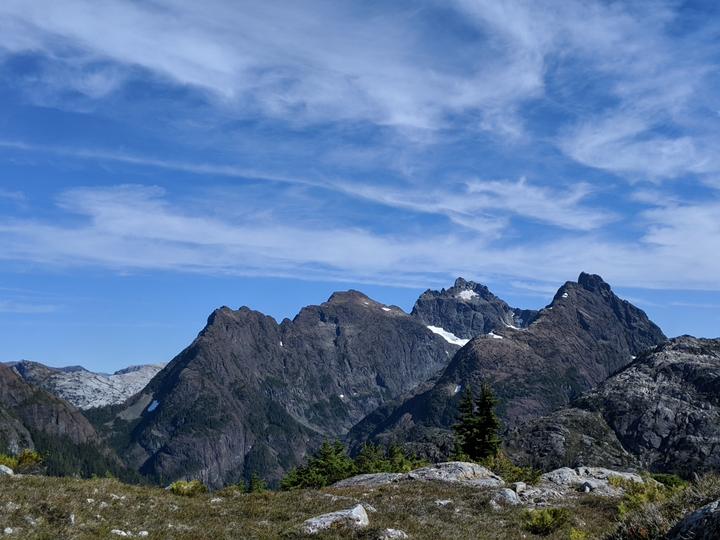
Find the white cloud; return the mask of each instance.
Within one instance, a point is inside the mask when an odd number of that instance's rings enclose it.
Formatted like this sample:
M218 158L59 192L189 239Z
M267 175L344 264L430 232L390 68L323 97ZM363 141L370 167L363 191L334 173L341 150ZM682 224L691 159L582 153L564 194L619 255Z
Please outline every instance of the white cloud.
M594 191L588 184L578 183L566 191L533 185L522 178L518 182L472 180L463 184L459 190L454 186L429 189L415 186L406 190L397 190L383 187L344 185L347 192L390 206L409 209L419 212L445 215L455 222L471 229L496 234L506 227L506 218L492 215L497 211L571 230L593 230L617 218L613 212L582 207L580 202Z
M439 276L475 276L480 274L500 276L520 282L560 282L582 270L598 273L615 284L624 286L720 289L720 281L715 270L720 262L716 240L720 235L720 202L649 210L642 216L648 233L637 242L613 240L596 233L569 234L545 242L526 240L509 244L502 240L492 242L480 235L439 234L431 230L378 233L326 223L320 228L254 215L221 218L203 213L194 213L169 201L161 189L126 185L113 188L86 188L67 191L60 199L61 207L70 213L85 216L85 221L62 225L36 220L5 219L0 224L0 257L59 266L101 266L116 269L148 269L252 275L299 276L311 279L330 279L425 286Z

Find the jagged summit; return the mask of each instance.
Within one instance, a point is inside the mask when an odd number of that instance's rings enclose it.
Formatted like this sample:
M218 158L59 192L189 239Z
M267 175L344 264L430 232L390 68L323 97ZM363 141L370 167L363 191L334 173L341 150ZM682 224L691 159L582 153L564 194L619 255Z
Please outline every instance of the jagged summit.
M458 391L466 383L478 388L483 379L489 383L500 399L497 410L505 425L512 425L547 413L567 403L583 391L596 385L617 369L626 365L642 350L666 339L660 329L648 319L643 311L618 298L600 277L582 273L578 282L567 282L558 291L550 305L539 311L524 330L501 326L475 336L455 356L443 373L429 388L413 395L409 394L375 412L352 429L347 437L354 443L370 438L385 441L394 438L421 438L434 430L447 430L454 421L460 396Z
M429 289L419 297L410 314L427 326L439 328L461 339L468 340L479 334L486 334L496 328L509 327L526 328L537 314L536 310L524 310L512 307L490 292L486 286L458 277L453 287L439 291Z

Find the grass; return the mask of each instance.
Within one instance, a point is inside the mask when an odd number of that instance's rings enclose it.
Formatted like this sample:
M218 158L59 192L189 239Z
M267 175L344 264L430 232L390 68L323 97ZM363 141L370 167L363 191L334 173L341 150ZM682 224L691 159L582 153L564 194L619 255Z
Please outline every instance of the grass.
M543 538L553 540L585 540L609 538L618 528L618 499L583 493L563 501L555 501L553 507L562 508L548 513L561 517L562 524L553 530L537 529L543 536L531 533L523 508L506 506L493 510L489 491L460 485L436 482L405 482L372 488L332 488L283 492L243 493L236 487L228 487L213 493L200 493L192 497L177 495L168 489L124 484L113 478L74 479L33 476L0 477L0 529L13 528L13 537L31 539L72 539L121 538L110 532L117 529L136 536L146 530L148 539L179 540L268 539L311 538L297 531L305 519L324 513L348 508L360 502L378 511L369 511L370 527L360 531L338 530L326 531L312 537L320 539L375 539L382 528L402 529L413 539L450 538L489 540L529 540ZM717 492L720 498L720 483L715 479L702 486L693 484L669 497L664 505L680 496L685 497L668 511L678 517L696 503L703 502ZM436 501L451 500L449 504L439 505ZM627 515L622 523L627 525L631 516ZM637 519L639 510L632 513Z

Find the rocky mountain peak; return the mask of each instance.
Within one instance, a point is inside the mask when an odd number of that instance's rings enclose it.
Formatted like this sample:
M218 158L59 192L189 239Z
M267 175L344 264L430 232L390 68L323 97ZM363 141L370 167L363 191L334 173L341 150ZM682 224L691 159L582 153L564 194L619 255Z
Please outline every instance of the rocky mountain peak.
M506 427L532 419L565 405L584 391L595 386L615 371L631 362L643 349L660 343L665 337L658 327L648 319L644 312L613 294L608 286L600 277L582 273L581 282L567 282L558 291L552 303L538 313L524 330L505 324L477 334L453 358L449 365L430 387L403 398L367 418L349 433L350 442L370 437L385 442L394 438L418 438L448 428L454 422L462 386L468 384L476 388L483 381L487 381L500 399L497 410ZM455 314L460 321L475 320L469 304L457 302L447 294L429 292L421 296L413 313L425 317ZM494 303L501 309L506 304Z
M611 294L611 287L603 280L601 276L594 274L589 274L581 271L577 284L590 292L606 295Z
M420 296L413 307L411 315L427 326L440 329L461 339L469 339L479 334L485 334L496 328L512 327L525 328L538 313L534 310L524 310L512 307L490 292L486 286L459 277L455 281L454 286L440 291L429 289Z

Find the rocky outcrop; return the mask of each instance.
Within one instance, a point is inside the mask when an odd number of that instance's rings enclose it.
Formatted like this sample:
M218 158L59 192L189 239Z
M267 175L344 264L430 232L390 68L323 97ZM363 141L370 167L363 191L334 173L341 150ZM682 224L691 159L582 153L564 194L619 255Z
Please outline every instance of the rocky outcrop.
M487 381L500 400L496 410L504 424L510 427L541 416L566 404L586 390L595 386L614 371L628 364L640 351L665 339L660 329L648 319L643 311L616 296L600 277L583 273L576 282L568 282L559 289L550 305L539 312L526 329L496 328L491 333L476 336L458 352L439 378L426 391L407 394L374 412L352 429L348 435L349 442L354 445L370 438L384 443L392 439L414 440L428 435L430 430L447 430L455 420L462 387L466 384L478 389L482 380Z
M397 307L381 304L356 291L335 294L323 305L304 307L294 319L281 322L245 307L235 311L225 307L215 311L196 340L159 373L140 394L128 402L118 414L119 426L130 438L130 446L121 450L149 475L170 480L180 477L197 477L214 488L255 471L272 482L299 463L308 452L318 447L323 437L343 434L363 417L392 398L411 389L442 370L458 348Z
M623 447L614 432L600 413L570 407L560 410L518 427L507 430L501 435L504 451L516 464L537 469L551 470L563 467L607 467L620 470L639 469L641 465L637 458Z
M333 487L365 487L405 481L433 481L456 482L475 487L494 487L502 485L504 481L486 468L473 463L463 462L443 462L416 469L407 473L379 473L358 475L335 483Z
M711 503L701 508L687 516L672 528L665 536L666 540L715 540L720 538L720 500Z
M509 453L522 462L556 464L565 459L577 464L634 466L632 462L656 472L667 472L687 475L701 471L720 471L720 340L699 339L688 336L682 336L664 342L643 352L632 363L573 401L568 409L558 411L510 433L508 439Z
M11 369L28 381L63 399L77 408L81 410L121 403L142 390L147 384L166 364L160 363L132 366L118 371L111 375L107 375L90 372L79 366L71 368L54 368L46 366L40 363L23 360L12 365Z
M344 528L359 529L369 526L369 518L362 504L358 504L351 508L321 515L306 520L300 528L301 532L308 534L316 534L324 530L332 528Z
M458 277L453 287L439 291L428 290L419 297L412 310L411 315L427 326L443 330L452 335L466 341L479 334L486 334L496 328L512 327L519 328L526 328L537 314L537 310L524 310L517 308L512 308L505 302L490 292L486 286Z

